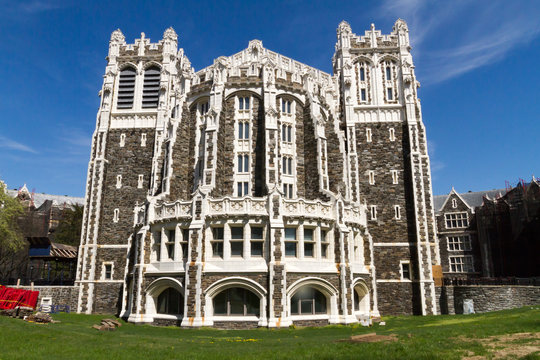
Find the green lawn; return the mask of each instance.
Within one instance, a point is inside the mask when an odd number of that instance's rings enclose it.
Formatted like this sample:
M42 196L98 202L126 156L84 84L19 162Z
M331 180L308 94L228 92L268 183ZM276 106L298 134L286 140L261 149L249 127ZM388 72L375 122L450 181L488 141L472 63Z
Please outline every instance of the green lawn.
M540 334L540 306L484 314L471 315L412 317L384 317L387 326L374 325L370 328L358 326L328 326L324 328L235 330L187 329L126 324L113 332L100 332L90 327L108 316L98 315L58 314L53 316L62 323L50 324L37 324L0 316L0 359L91 359L104 358L109 360L130 358L143 359L207 359L264 358L291 359L309 358L324 359L346 358L355 359L363 358L388 359L458 359L464 356L481 355L491 359L493 352L501 348L496 336L519 333L537 333L509 341L516 347L528 346L529 351L517 357L528 354L527 359L540 359L540 339L533 339ZM381 335L397 334L398 341L390 343L351 343L334 341L369 332L375 332Z

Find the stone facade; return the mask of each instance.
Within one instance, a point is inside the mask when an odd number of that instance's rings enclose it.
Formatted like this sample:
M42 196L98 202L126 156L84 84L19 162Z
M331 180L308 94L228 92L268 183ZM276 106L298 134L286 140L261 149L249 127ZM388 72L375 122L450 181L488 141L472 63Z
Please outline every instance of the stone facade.
M330 75L264 48L259 40L250 41L248 48L230 57L218 57L211 66L195 72L181 48L177 50L177 36L172 28L165 31L163 40L153 44L143 36L129 45L120 31L113 31L88 175L85 214L77 277L79 312L117 312L130 321L191 327L208 326L227 328L307 326L356 322L386 314L428 314L437 313L432 268L440 264L435 234L429 162L406 23L399 19L388 36L373 28L358 37L345 21L338 26L336 52L333 58L334 75Z

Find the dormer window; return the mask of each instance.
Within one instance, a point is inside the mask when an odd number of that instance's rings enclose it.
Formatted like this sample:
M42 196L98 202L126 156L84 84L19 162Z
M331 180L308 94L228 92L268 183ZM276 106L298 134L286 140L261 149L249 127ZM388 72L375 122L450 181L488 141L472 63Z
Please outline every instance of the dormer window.
M249 110L250 108L250 98L248 97L239 97L238 100L238 109L241 110Z

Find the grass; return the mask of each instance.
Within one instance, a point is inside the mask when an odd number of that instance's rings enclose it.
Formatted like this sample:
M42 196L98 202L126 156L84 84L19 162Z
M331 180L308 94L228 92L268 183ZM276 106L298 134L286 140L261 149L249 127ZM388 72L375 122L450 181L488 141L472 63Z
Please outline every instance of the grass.
M155 327L147 325L125 324L114 332L100 332L90 327L108 316L101 315L57 314L53 317L62 322L54 324L42 324L28 323L18 319L0 317L0 359L98 359L103 358L108 360L132 358L141 359L234 359L243 358L258 359L262 358L283 359L301 358L322 359L458 359L465 355L480 355L491 359L493 350L475 340L492 336L528 332L540 332L540 306L482 314L468 315L418 317L414 316L384 317L387 326L374 325L371 329L355 325L347 326L328 326L320 328L236 330L196 329L185 329L174 327ZM351 343L334 341L369 332L382 335L397 334L398 341L390 343ZM538 353L525 357L529 359L538 359Z

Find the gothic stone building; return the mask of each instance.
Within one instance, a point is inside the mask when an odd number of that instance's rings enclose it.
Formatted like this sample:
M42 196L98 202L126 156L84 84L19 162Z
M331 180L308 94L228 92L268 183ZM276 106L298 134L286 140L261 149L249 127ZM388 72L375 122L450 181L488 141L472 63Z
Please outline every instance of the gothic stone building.
M440 263L435 227L429 161L407 25L399 19L388 36L372 27L362 36L354 34L346 21L338 25L332 75L266 49L260 40L249 41L248 48L234 55L218 57L210 66L196 72L177 42L176 32L170 27L157 44L142 36L130 45L119 29L112 33L88 171L84 223L78 263L78 313L118 312L129 321L187 326L246 327L258 326L281 327L298 324L354 323L381 314L436 314L435 291L432 269Z

